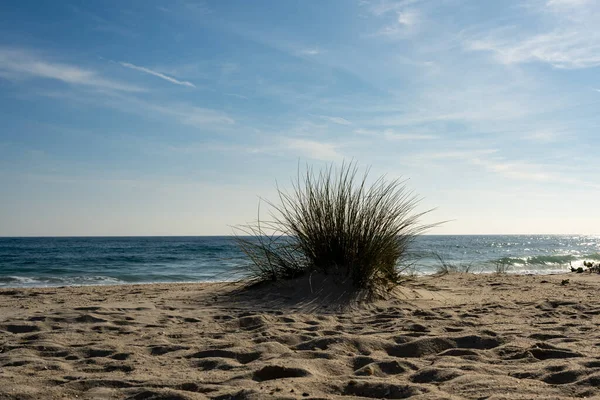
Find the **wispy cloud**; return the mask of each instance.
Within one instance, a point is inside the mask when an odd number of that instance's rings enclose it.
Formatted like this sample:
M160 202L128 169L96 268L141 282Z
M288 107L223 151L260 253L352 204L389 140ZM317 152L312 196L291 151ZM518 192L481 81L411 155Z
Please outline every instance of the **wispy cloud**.
M154 119L166 118L181 124L198 128L220 130L228 126L236 124L235 119L225 112L215 109L200 107L187 103L180 102L156 101L144 100L132 95L115 92L105 93L101 96L91 96L71 91L40 91L38 95L69 101L81 105L91 105L95 107L103 107L141 116L145 118Z
M320 49L315 47L313 48L308 48L302 49L298 52L300 55L315 56L323 53L324 52Z
M530 30L529 26L506 26L491 32L481 33L475 38L466 41L465 46L468 50L477 51L487 51L493 53L496 59L505 64L514 64L536 62L541 62L549 64L556 68L571 69L588 68L600 66L600 25L598 21L600 14L600 3L586 0L550 0L546 1L532 0L529 4L528 10L541 21L550 28L540 32Z
M526 135L525 138L531 141L540 142L545 143L554 142L558 140L560 136L557 132L546 130L536 131Z
M376 32L373 36L390 36L388 37L402 36L414 32L421 20L421 12L413 6L422 1L420 0L397 0L395 1L385 0L379 1L363 1L363 5L367 7L367 9L373 16L385 19L387 22L391 16L393 19Z
M521 40L504 40L494 37L473 41L468 45L468 49L476 51L491 51L501 63L508 64L527 63L537 61L547 63L557 68L574 69L600 66L600 33L589 33L589 35L582 35L576 31L558 31L537 35Z
M177 85L185 86L195 88L197 87L194 84L188 81L181 81L157 71L152 70L148 68L140 66L125 62L120 62L119 64L127 68L142 72L147 74L152 75Z
M226 96L228 96L244 100L248 100L249 98L246 96L240 94L234 93L225 93Z
M284 144L285 148L296 152L306 157L313 159L325 161L338 161L344 158L338 150L338 146L334 144L330 143L315 141L316 140L299 139L293 138L295 139L285 139Z
M347 125L352 125L352 122L351 122L344 118L340 117L322 115L320 118L327 121L331 122L335 124L349 126Z
M565 9L563 8L571 9L574 7L579 7L583 6L588 5L594 2L596 0L547 0L546 5L548 8Z
M408 10L408 11L399 12L397 18L397 22L401 25L406 27L410 27L415 26L419 19L419 15L416 11L412 10Z
M438 151L431 151L419 153L408 156L411 162L420 163L428 161L443 160L478 160L494 154L498 152L498 149L493 149L462 149Z
M381 16L390 13L396 12L400 12L406 8L406 7L414 5L423 1L424 0L364 0L360 3L367 8L369 12L376 16Z
M440 138L436 135L422 134L411 134L395 133L392 131L385 130L383 134L383 137L388 140L397 141L413 141L430 140L434 140Z
M430 134L412 133L398 133L391 129L379 130L362 129L358 129L353 132L361 135L367 135L380 137L389 140L407 141L424 140L431 140L438 139L439 136Z
M179 122L183 124L201 128L205 128L209 126L215 127L235 124L235 120L226 113L217 110L181 104L159 105L136 100L129 99L130 104L137 106L143 109L150 110L174 118Z
M511 161L480 158L472 158L468 161L475 165L483 167L489 171L500 175L509 178L528 181L546 182L552 180L556 181L558 178L548 171L548 169L541 165L520 161Z
M420 14L412 9L407 11L399 12L393 22L384 26L373 35L374 36L403 37L415 32L420 19Z
M519 160L510 161L501 158L497 159L480 159L474 158L469 160L473 164L480 166L491 172L498 174L506 178L518 180L545 183L549 182L555 184L564 184L572 186L600 189L600 184L564 174L559 172L556 166L537 163Z
M409 156L410 162L418 162L422 165L428 163L443 163L445 168L454 168L450 162L474 166L489 173L508 179L520 181L544 183L555 183L588 187L599 189L600 185L597 183L576 178L559 171L565 167L520 159L510 159L502 155L499 149L490 149L467 149L443 151L434 151L426 152Z
M127 92L140 92L145 89L136 86L104 78L94 71L73 65L48 61L31 51L22 49L0 48L0 77L16 80L31 79L50 79L73 85L78 85L111 90Z

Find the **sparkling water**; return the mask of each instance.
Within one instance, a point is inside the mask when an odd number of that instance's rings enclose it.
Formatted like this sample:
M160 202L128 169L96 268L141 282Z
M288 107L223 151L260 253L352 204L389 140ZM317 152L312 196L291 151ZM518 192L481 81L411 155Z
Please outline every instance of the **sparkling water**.
M54 286L165 282L189 282L230 280L242 277L238 267L248 264L248 259L241 253L232 237L88 237L62 238L0 238L0 287ZM411 272L422 274L435 273L443 263L460 270L468 269L472 272L493 272L498 265L507 268L509 273L528 273L541 274L567 272L570 266L577 267L582 266L584 260L600 261L600 236L562 235L518 235L450 236L425 235L415 239L410 254Z

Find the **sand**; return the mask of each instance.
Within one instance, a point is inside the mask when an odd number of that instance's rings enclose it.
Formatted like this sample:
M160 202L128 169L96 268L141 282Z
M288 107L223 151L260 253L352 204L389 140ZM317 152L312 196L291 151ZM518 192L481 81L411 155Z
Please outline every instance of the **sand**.
M452 274L441 277L421 278L397 291L390 299L341 310L329 299L298 303L298 287L236 293L234 286L219 284L174 284L18 289L0 290L0 399L317 399L400 399L551 399L600 396L600 301L600 275L534 276Z

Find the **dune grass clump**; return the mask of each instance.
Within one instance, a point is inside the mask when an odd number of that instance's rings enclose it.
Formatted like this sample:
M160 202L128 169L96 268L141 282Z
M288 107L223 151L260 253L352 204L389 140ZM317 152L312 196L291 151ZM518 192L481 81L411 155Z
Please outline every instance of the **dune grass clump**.
M238 244L251 261L245 270L253 282L286 280L317 273L333 278L338 282L351 284L354 289L372 292L391 288L402 281L401 266L407 264L408 248L413 239L429 227L418 222L423 213L416 213L415 208L419 199L406 189L405 181L395 179L388 182L383 176L368 185L368 168L361 177L355 163L348 163L337 169L330 166L316 173L309 167L303 175L299 172L290 192L282 190L278 187L279 203L266 202L271 206L271 220L266 222L258 220L253 224L240 227L241 231L250 237L237 236Z

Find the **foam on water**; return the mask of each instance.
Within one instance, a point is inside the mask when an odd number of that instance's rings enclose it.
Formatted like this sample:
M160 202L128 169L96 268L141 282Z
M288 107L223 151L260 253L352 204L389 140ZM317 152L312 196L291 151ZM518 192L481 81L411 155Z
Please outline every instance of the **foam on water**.
M47 277L40 277L10 276L0 277L0 288L7 287L40 287L63 286L74 286L97 285L108 285L123 284L127 282L108 276L87 276L82 276Z

